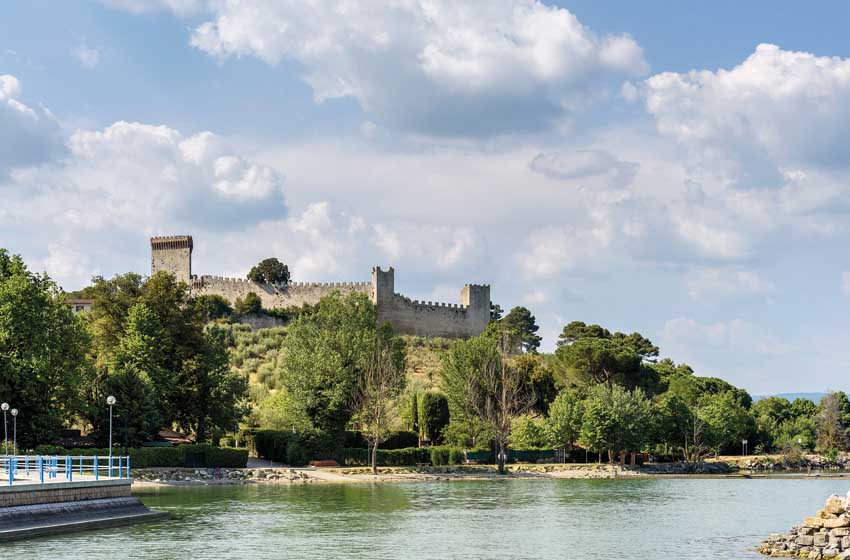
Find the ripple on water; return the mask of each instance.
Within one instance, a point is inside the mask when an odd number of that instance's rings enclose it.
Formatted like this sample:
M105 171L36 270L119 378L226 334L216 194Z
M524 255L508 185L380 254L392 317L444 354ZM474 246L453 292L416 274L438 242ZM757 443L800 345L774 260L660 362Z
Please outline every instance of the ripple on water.
M147 505L172 512L173 521L151 525L114 529L3 545L3 557L26 559L87 558L91 560L122 558L168 559L185 558L354 558L373 559L468 558L697 559L756 558L753 548L769 533L783 531L817 509L830 493L845 494L850 488L850 481L703 479L644 479L636 480L524 480L374 484L218 487L173 487L147 490L140 495Z

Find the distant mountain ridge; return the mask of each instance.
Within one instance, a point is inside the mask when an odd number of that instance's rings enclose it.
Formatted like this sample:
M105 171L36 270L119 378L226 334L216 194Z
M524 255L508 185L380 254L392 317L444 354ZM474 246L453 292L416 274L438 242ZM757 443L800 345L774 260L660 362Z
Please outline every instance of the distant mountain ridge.
M798 398L802 398L810 400L817 404L828 393L822 392L814 392L810 393L782 393L771 395L757 395L752 397L754 402L762 400L769 397L777 397L784 398L790 401L792 401Z

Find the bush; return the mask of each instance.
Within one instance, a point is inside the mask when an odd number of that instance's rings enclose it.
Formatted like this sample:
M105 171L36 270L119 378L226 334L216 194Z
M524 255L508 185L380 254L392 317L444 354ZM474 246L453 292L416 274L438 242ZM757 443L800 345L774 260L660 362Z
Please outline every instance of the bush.
M447 448L439 447L431 447L430 450L431 464L435 466L444 465L448 464L449 460L449 453Z
M419 443L418 435L414 432L410 431L400 431L390 435L388 439L380 444L379 449L383 448L388 450L399 449L414 447L418 447Z
M192 466L202 468L244 468L247 464L248 453L246 449L226 448L221 448L208 444L194 444L175 447L148 447L132 448L127 450L131 463L132 468L177 468ZM104 457L109 455L109 448L103 448L67 449L56 446L43 445L36 448L36 454L45 455L72 456L76 457L83 456L87 457L96 455ZM187 464L188 460L200 458L200 464ZM117 448L113 450L113 455L123 455L123 450Z
M204 466L208 468L243 468L247 467L248 453L247 449L224 447L218 447L207 444L202 444L204 451ZM187 446L179 446L178 450L182 447L189 447Z
M414 466L418 464L449 465L464 463L464 452L459 448L444 446L434 447L411 447L399 449L378 449L377 462L379 466ZM343 452L344 464L349 465L355 465L366 466L371 464L370 450L365 448L346 448Z
M451 447L449 450L449 464L453 465L462 464L464 463L466 458L464 453L462 449L455 447Z
M289 440L297 440L298 435L291 432L279 430L259 430L254 433L254 443L257 454L261 458L278 462L287 462L287 451Z

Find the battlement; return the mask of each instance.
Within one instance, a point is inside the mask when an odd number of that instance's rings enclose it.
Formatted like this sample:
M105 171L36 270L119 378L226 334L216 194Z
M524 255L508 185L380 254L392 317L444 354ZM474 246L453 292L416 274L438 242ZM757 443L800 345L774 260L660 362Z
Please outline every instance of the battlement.
M486 284L465 284L460 293L460 303L447 303L412 299L394 291L394 268L383 269L379 266L372 267L371 282L291 282L287 284L260 284L244 278L206 275L192 277L191 272L192 236L177 236L157 237L151 238L152 274L160 270L168 271L189 285L193 295L219 295L232 304L253 292L259 297L265 309L297 307L307 304L314 305L331 292L366 294L376 307L379 322L389 322L397 333L422 336L465 337L479 335L490 322L490 286Z
M465 312L466 308L463 304L457 304L440 302L436 302L412 299L396 292L393 296L397 302L423 310L443 310L461 313Z
M182 235L180 236L168 236L154 237L150 238L151 250L162 250L185 249L193 250L193 238L189 235Z
M194 279L192 283L193 287L201 287L212 284L219 283L225 284L229 283L246 284L253 284L259 287L271 286L271 287L282 290L296 290L302 288L325 288L330 289L341 288L368 288L371 284L368 282L291 282L287 284L260 284L246 278L203 275Z

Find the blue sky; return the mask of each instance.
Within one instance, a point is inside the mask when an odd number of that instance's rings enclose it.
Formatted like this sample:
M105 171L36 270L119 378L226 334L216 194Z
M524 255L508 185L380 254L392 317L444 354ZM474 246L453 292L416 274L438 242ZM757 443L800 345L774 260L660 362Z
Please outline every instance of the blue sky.
M258 259L275 255L289 262L296 280L366 280L372 265L395 265L397 289L415 298L455 302L463 282L491 282L493 299L503 306L527 305L537 317L549 349L563 325L577 319L650 336L669 357L758 393L850 389L845 381L850 361L850 265L846 257L850 235L847 136L850 129L850 43L843 39L850 15L843 2L535 2L531 0L362 2L335 0L317 3L264 0L93 0L89 2L15 2L4 6L0 24L0 243L74 290L94 275L148 270L150 234L193 233L196 273L242 276Z

